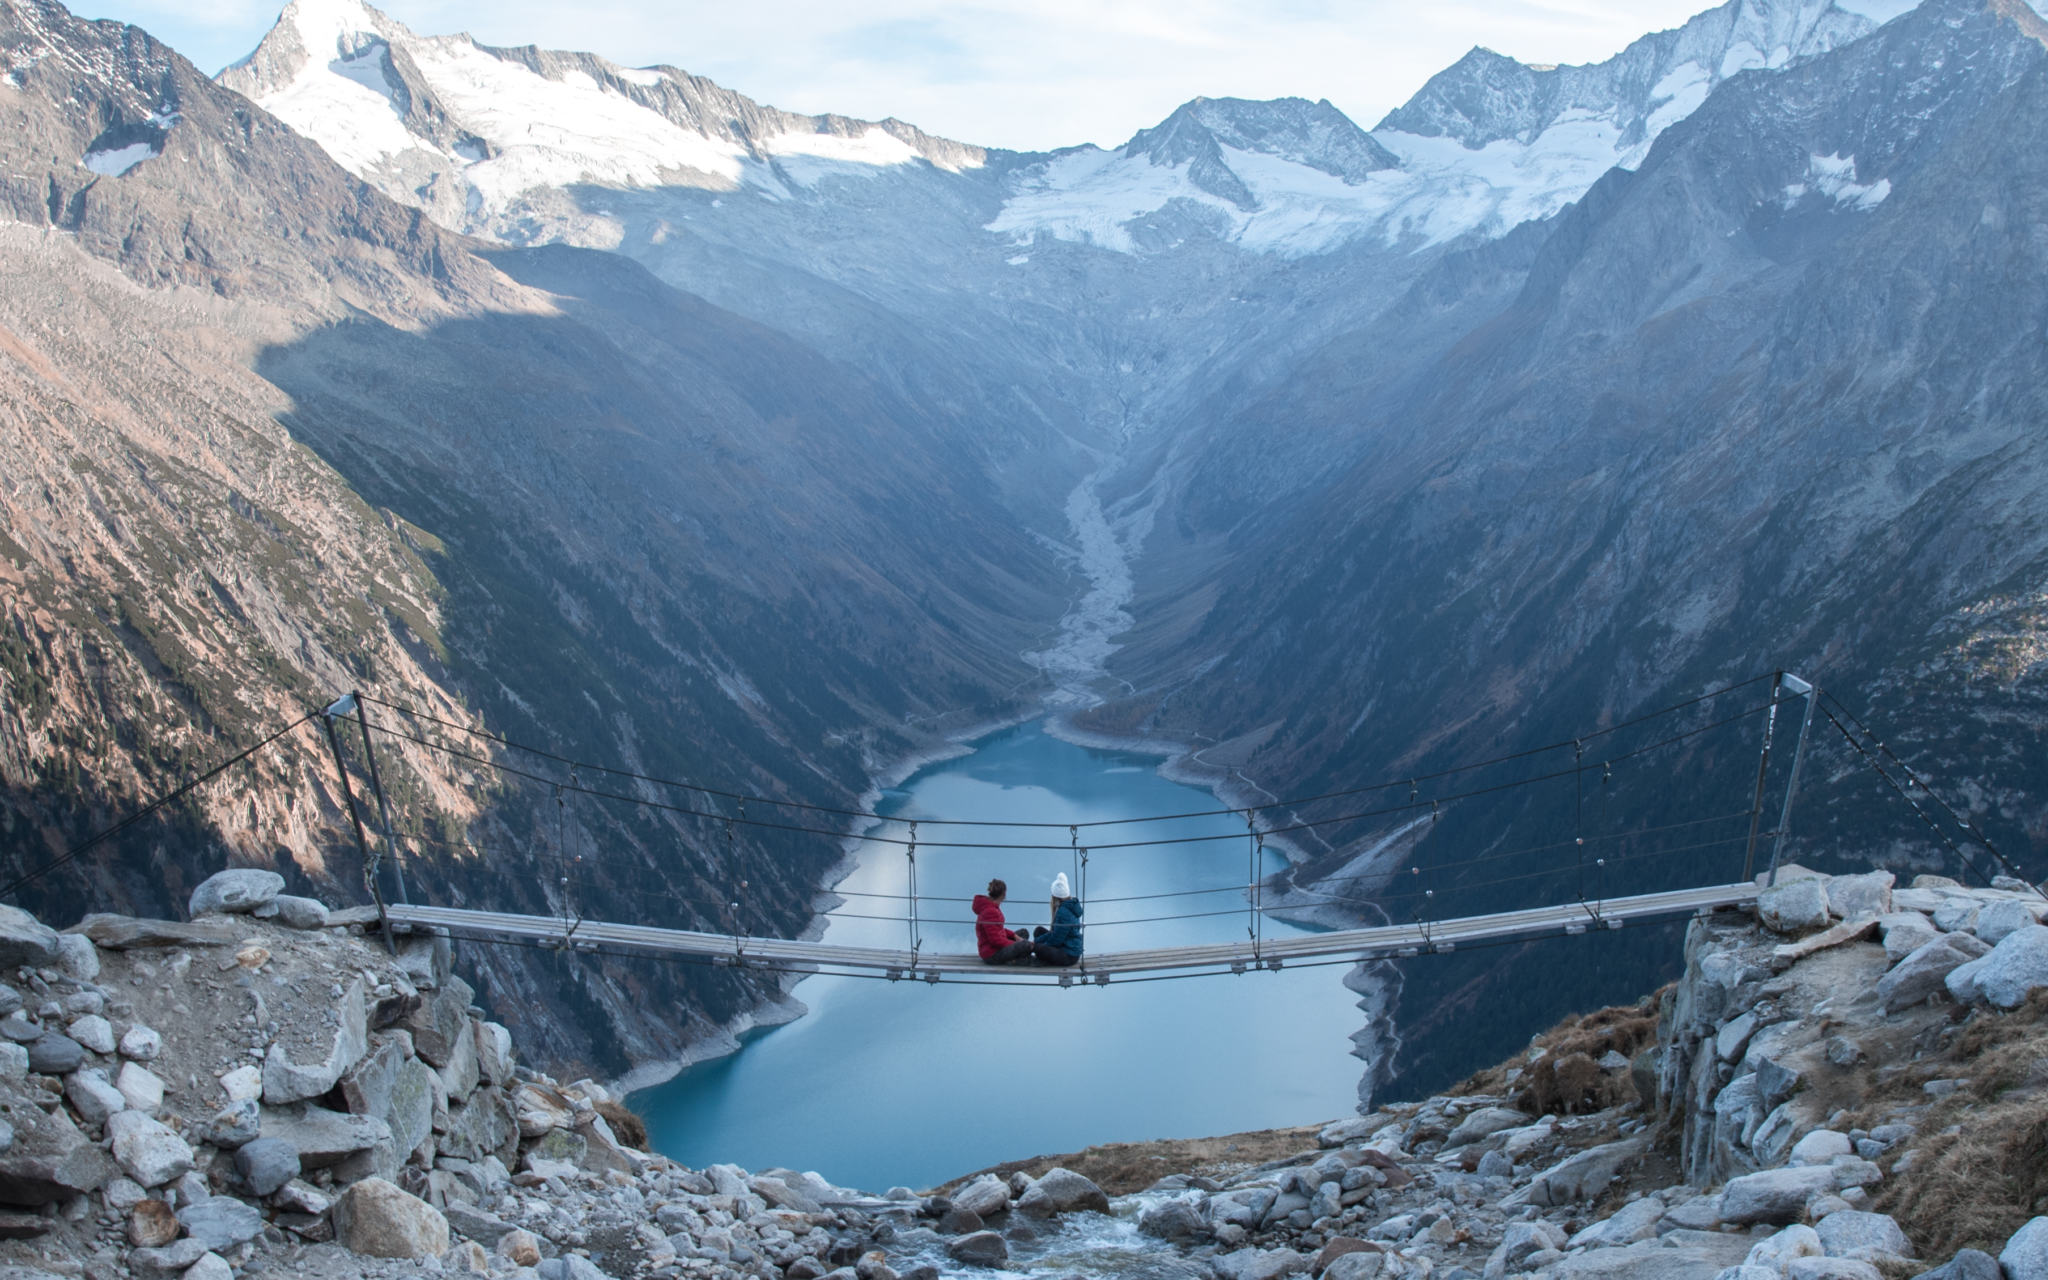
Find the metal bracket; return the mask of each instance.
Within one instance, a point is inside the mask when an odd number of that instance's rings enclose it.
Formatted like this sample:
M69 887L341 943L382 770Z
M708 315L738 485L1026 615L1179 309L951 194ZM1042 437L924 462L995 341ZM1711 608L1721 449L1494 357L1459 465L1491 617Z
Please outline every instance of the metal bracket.
M941 980L942 975L936 971L926 971L921 975L927 984L934 985L938 984Z
M1283 966L1283 959L1276 957L1271 957L1264 960L1263 967L1270 971L1278 972L1282 970Z
M1058 985L1063 988L1071 988L1074 984L1072 973L1062 973L1058 979Z
M1111 980L1111 975L1106 972L1100 972L1093 975L1093 980L1097 986L1105 986L1109 984Z
M1230 972L1234 974L1241 975L1247 972L1248 966L1246 961L1242 959L1237 959L1230 962Z

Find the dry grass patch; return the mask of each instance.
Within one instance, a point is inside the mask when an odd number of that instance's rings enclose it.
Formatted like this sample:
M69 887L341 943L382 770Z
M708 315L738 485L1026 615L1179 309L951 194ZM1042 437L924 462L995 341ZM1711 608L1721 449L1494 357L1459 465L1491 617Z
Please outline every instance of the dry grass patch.
M942 1192L952 1191L986 1172L1005 1178L1019 1169L1036 1178L1058 1166L1090 1178L1112 1197L1141 1191L1165 1175L1180 1173L1222 1179L1258 1165L1317 1149L1320 1125L1233 1134L1221 1137L1104 1144L1075 1153L1039 1156L998 1165L963 1176L936 1189Z
M1631 1059L1657 1037L1660 992L1630 1006L1616 1006L1566 1019L1531 1042L1539 1052L1532 1060L1526 1054L1475 1074L1449 1091L1454 1096L1509 1096L1516 1107L1531 1114L1588 1114L1638 1099L1629 1074L1603 1072L1597 1063L1611 1050ZM1522 1074L1510 1084L1509 1075L1519 1068Z
M606 1122L616 1139L625 1146L645 1152L650 1152L647 1129L642 1118L622 1104L606 1100L595 1104L595 1110Z
M1895 1217L1924 1257L1945 1258L1965 1247L1997 1254L2011 1234L2032 1217L2048 1211L2048 991L2036 991L2022 1007L2007 1014L1977 1011L1938 1061L1948 1067L1947 1075L1971 1081L1968 1087L1936 1103L1921 1123L1910 1166L1889 1178L1878 1206Z

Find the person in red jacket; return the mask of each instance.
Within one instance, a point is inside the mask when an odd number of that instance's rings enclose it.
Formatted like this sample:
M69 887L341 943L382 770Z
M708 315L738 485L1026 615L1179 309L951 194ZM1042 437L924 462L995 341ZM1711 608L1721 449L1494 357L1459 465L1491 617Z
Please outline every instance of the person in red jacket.
M1000 878L989 881L987 893L973 897L972 905L976 920L976 934L979 953L984 963L1000 965L1029 960L1033 952L1033 944L1029 938L1021 937L1007 929L1001 907L1007 892L1007 886Z

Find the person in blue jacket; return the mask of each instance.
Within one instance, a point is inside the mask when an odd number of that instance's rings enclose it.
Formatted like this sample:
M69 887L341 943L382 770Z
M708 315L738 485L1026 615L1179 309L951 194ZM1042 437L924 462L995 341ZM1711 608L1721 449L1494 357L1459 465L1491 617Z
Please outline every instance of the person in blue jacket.
M1038 964L1064 968L1076 964L1083 954L1082 903L1072 895L1066 875L1062 873L1056 877L1051 890L1052 924L1051 929L1041 928L1035 932L1032 953Z

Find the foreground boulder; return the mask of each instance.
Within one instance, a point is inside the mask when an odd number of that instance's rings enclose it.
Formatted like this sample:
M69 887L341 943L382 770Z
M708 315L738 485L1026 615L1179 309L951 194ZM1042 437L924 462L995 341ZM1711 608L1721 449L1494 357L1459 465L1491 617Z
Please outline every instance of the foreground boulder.
M352 1251L376 1257L400 1259L437 1258L448 1249L450 1241L448 1221L440 1211L382 1178L372 1177L353 1184L334 1203L332 1210L335 1238Z
M244 868L224 870L210 877L195 888L188 902L188 916L195 917L210 914L248 914L272 902L282 892L285 883L282 875L266 870Z
M1035 1181L1017 1202L1016 1207L1019 1212L1034 1216L1049 1216L1078 1211L1110 1212L1108 1197L1096 1183L1079 1174L1063 1168L1054 1168Z

